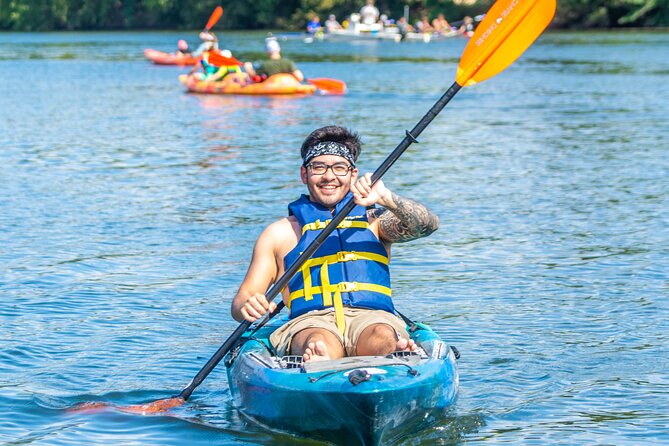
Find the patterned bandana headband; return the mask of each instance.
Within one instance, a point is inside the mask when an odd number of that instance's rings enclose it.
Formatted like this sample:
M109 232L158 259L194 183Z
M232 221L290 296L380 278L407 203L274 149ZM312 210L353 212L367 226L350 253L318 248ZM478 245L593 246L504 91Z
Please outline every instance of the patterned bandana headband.
M312 158L323 155L336 155L345 158L353 166L355 165L353 157L350 151L346 145L330 141L322 141L308 148L305 154L303 166L306 165Z

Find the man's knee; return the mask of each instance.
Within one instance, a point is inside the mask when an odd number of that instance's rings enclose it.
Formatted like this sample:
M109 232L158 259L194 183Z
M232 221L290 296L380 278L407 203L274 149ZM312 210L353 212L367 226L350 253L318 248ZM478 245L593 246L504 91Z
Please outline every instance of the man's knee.
M320 341L325 342L330 348L335 347L341 347L341 342L333 333L326 329L318 328L312 328L299 331L293 338L291 342L291 354L303 354L309 343L314 343Z
M394 342L397 340L397 336L396 332L393 327L387 324L383 323L378 323L372 325L363 331L363 333L361 337L364 336L368 338L373 338L377 340L383 340L387 339Z
M391 353L395 348L397 341L397 336L396 332L392 326L382 323L377 323L366 328L361 334L356 345L356 355L379 355Z

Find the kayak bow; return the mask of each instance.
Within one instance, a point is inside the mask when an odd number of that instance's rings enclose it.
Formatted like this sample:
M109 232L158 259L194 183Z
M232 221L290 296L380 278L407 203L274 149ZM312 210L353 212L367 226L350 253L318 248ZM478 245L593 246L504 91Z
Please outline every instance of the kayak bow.
M189 66L196 65L200 59L199 57L183 56L178 56L174 54L163 52L149 48L144 50L145 57L155 64L160 65L168 65Z

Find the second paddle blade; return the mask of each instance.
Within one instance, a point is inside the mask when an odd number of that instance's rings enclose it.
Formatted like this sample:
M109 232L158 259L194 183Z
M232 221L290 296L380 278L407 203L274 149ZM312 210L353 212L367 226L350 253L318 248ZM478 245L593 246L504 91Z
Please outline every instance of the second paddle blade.
M185 401L182 397L172 397L143 404L124 406L120 406L104 402L88 402L80 403L67 410L69 413L84 412L88 413L109 410L109 409L127 413L131 413L143 415L151 415L160 414L176 407L183 405Z

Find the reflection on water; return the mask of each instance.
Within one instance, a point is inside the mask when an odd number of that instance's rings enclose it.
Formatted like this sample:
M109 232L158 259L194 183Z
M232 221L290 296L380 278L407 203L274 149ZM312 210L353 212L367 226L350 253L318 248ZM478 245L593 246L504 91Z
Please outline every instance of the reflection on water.
M145 46L170 51L183 33L0 33L0 260L0 338L0 436L18 444L314 444L246 423L230 406L224 369L214 371L187 404L169 416L141 417L111 412L89 415L64 413L63 408L82 401L101 400L121 404L136 404L177 394L236 327L228 308L248 265L254 241L265 225L286 214L286 205L301 193L299 147L310 130L327 124L341 124L361 132L364 144L359 168L372 172L454 80L457 62L466 42L460 38L425 44L303 43L299 38L281 42L285 54L295 58L307 77L330 77L346 81L350 90L346 96L266 97L191 95L176 80L185 68L152 66L141 55ZM665 156L669 62L667 33L548 33L509 69L486 82L463 90L383 178L391 189L424 202L441 217L441 230L429 237L393 249L393 291L399 310L430 325L461 351L459 399L443 421L399 440L397 444L511 443L626 444L667 443L667 318L660 317L667 306L669 165ZM262 54L264 33L224 33L219 37L245 61Z

